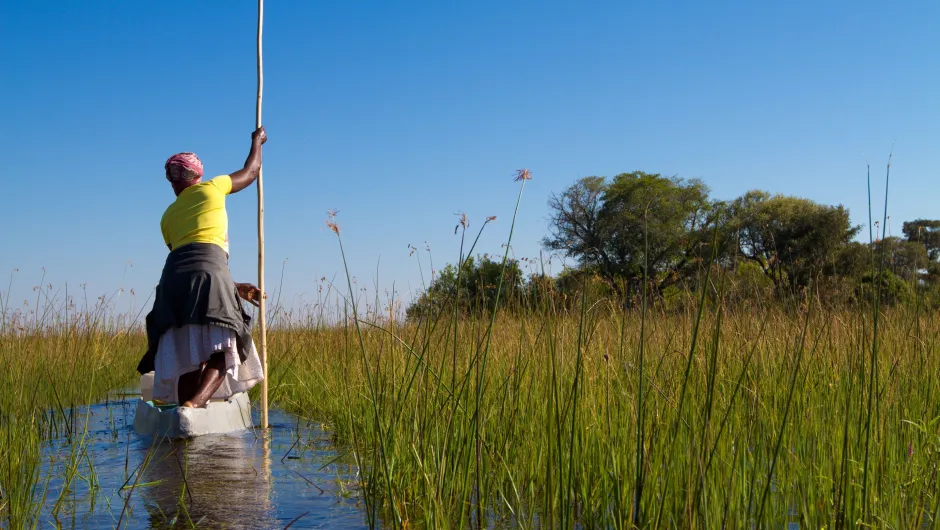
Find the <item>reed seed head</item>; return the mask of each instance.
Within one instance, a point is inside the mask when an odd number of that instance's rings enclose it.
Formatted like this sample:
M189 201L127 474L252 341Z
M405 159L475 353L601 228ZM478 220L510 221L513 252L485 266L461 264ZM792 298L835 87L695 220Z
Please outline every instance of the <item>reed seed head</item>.
M326 220L326 224L335 234L340 235L340 230L338 224L334 221L339 211L335 209L327 210L328 219Z

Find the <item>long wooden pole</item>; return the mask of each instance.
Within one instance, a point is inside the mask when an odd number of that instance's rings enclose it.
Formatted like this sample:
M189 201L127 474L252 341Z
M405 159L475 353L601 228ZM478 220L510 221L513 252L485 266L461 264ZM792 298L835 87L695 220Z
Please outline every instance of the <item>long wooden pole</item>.
M262 172L260 168L257 180L258 206L258 287L262 294L259 301L260 351L260 358L263 369L262 393L261 404L262 408L261 429L268 429L268 372L266 342L266 323L264 269L264 213ZM263 67L262 52L263 6L263 0L258 0L257 51L257 89L256 112L256 128L260 128L262 124Z

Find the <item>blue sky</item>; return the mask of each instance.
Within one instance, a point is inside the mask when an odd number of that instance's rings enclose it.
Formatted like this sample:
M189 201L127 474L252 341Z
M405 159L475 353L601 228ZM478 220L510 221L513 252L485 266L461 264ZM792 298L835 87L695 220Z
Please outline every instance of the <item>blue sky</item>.
M481 239L481 250L497 254L506 237L518 187L512 180L514 169L530 167L534 178L526 187L513 247L517 257L537 257L547 225L547 198L581 177L641 170L704 179L716 197L730 199L754 187L849 207L857 224L867 223L865 165L871 161L881 202L885 161L894 145L889 212L893 234L905 219L938 217L940 64L940 2L585 2L486 0L473 2L268 2L265 12L264 123L271 139L265 148L266 242L269 293L279 282L283 262L285 299L314 298L319 277L344 278L336 238L324 225L327 210L336 208L350 269L361 285L372 284L378 271L380 288L406 292L421 285L416 258L421 255L428 274L427 251L409 257L408 245L430 246L436 268L457 258L456 211L467 211L474 229L489 215L499 216ZM122 286L146 293L157 281L166 253L159 231L159 217L174 197L161 171L165 158L178 151L196 151L212 175L234 171L244 162L254 121L256 3L233 0L189 2L4 2L0 8L5 119L2 137L4 200L0 275L19 269L12 281L14 301L27 298L43 274L57 287L87 285L90 294L107 294ZM239 282L256 276L256 196L253 188L228 199L233 275Z

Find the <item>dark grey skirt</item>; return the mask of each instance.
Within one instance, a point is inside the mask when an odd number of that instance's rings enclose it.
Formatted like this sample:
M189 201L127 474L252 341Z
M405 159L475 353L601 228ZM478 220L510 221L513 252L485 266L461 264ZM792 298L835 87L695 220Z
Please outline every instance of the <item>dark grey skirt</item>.
M167 257L156 293L152 310L146 317L148 347L136 370L142 374L154 371L154 361L160 338L171 327L177 328L187 325L206 325L211 324L228 328L236 332L239 357L244 362L251 348L251 318L244 310L228 268L226 252L218 245L205 243L192 243L173 250ZM212 352L206 352L207 359Z

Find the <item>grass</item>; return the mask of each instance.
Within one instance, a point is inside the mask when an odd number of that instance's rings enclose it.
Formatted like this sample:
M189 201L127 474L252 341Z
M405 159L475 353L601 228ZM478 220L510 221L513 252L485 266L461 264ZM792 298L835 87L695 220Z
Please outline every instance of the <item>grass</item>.
M365 466L364 482L371 502L384 505L387 525L405 521L437 527L476 523L481 509L488 522L626 528L636 522L645 527L738 527L749 521L763 528L796 521L811 527L836 528L843 509L842 527L863 519L863 477L869 476L870 525L915 528L937 513L938 389L937 338L940 326L934 317L898 311L882 314L874 414L869 425L866 410L872 320L868 314L797 310L736 311L649 315L644 328L639 315L621 315L600 307L581 316L551 314L524 318L499 316L490 331L487 318L427 326L411 324L362 331L362 347L353 329L296 329L272 334L272 349L284 359L273 367L272 400L294 411L331 420L331 427ZM638 423L640 332L646 333L642 426ZM475 372L481 347L492 333L486 377L480 387ZM695 325L711 331L692 347ZM646 486L642 497L634 498L639 470ZM871 431L869 470L864 469L867 430ZM478 485L465 494L464 484Z
M112 300L102 298L77 307L67 295L60 299L47 285L34 288L36 299L28 312L11 310L9 295L0 298L0 418L0 515L10 528L31 528L39 525L38 515L44 503L51 503L54 517L74 480L84 479L95 488L95 474L86 450L87 426L75 407L93 402L112 389L129 382L146 340L140 332L128 332L127 319L109 314ZM60 465L49 466L55 472L41 473L41 444L51 438L66 439L68 452L58 456ZM54 479L64 484L57 498L49 499L50 484ZM85 465L84 476L79 472Z
M572 315L550 311L529 317L498 315L490 328L490 318L361 327L361 339L352 325L338 327L303 323L271 332L273 402L304 416L329 420L334 435L362 465L365 496L390 527L398 521L434 527L464 527L482 517L491 525L513 522L525 525L630 527L635 521L645 527L739 527L749 521L768 528L790 520L811 527L853 526L862 519L866 430L871 429L869 476L870 524L875 527L919 527L937 516L938 395L937 340L940 324L933 315L901 310L882 313L873 415L869 426L867 411L872 315L866 312L833 313L807 308L732 311L719 306L668 314L650 308L647 318L601 304ZM71 405L92 401L107 389L124 383L136 362L142 336L72 328L69 332L5 336L0 344L3 388L17 389L3 394L0 457L3 516L11 528L32 527L48 477L39 476L39 445L46 436L68 436ZM486 378L477 378L475 367L488 334L491 342ZM645 335L642 402L638 399L641 333ZM645 487L637 503L638 453ZM80 457L81 421L73 433ZM365 374L368 368L373 377L374 395ZM641 405L646 424L637 424ZM389 467L380 464L383 449Z
M584 303L581 311L569 313L549 307L528 316L502 314L407 323L368 320L327 326L323 314L277 327L270 333L272 402L305 417L327 420L341 446L360 463L363 495L375 524L450 527L511 524L555 526L654 527L770 527L793 521L809 527L844 528L863 521L874 527L931 527L938 511L937 457L940 452L937 355L940 324L933 313L904 308L879 311L878 354L872 377L873 312L828 311L825 306L729 308L703 296L684 311L667 313L652 305L645 316L603 303ZM0 382L7 391L0 395L0 482L3 517L11 528L33 527L41 501L52 477L40 476L39 446L46 437L74 437L66 469L74 476L82 465L82 423L71 418L76 404L91 402L131 377L144 341L141 334L122 332L84 310L79 318L38 328L8 329L0 336Z

